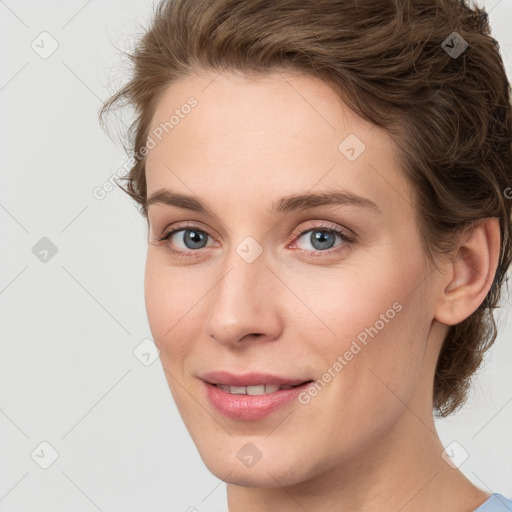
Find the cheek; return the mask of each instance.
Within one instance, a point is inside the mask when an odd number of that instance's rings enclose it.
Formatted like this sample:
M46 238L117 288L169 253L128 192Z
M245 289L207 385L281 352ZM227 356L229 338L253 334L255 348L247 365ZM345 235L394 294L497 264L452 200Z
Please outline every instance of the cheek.
M187 274L178 269L169 266L162 263L160 254L156 254L149 250L146 262L144 285L145 302L147 317L154 340L163 354L179 341L185 338L177 334L189 320L188 316L193 312L192 305L188 305L191 299L191 285L183 275Z
M342 315L337 325L342 329L344 324L350 326L350 334L342 341L342 349L331 353L331 361L341 352L343 356L343 368L334 384L333 395L339 403L345 404L345 412L351 411L351 426L365 425L369 428L379 430L392 423L417 392L424 394L428 393L428 382L423 382L424 370L424 353L430 325L426 297L421 286L417 286L420 279L420 270L409 268L402 272L377 275L359 309L354 307L351 315ZM380 418L375 424L368 418Z
M150 249L147 256L145 273L144 288L146 311L153 339L160 351L160 358L165 368L171 370L173 374L184 376L189 368L189 362L200 349L205 318L205 302L208 298L207 295L219 278L216 274L207 276L204 271L196 270L192 267L174 266L167 263L164 252Z
M349 269L329 270L329 280L315 271L313 278L296 281L296 292L316 315L315 322L321 329L312 329L312 324L302 332L312 332L310 341L315 350L317 359L316 370L326 372L331 368L331 372L344 375L341 381L348 379L339 389L367 390L370 402L374 393L388 385L394 388L405 390L420 373L424 347L430 324L428 316L428 306L423 286L419 284L425 276L420 255L398 264L397 254L390 252L372 260L374 264L358 264ZM297 325L305 327L305 321L297 317ZM336 369L331 367L337 362Z
M169 329L168 323L168 319L172 311L171 305L172 299L165 281L164 273L159 270L149 254L146 263L144 286L145 303L148 320L155 343L159 346L166 329Z
M292 313L296 315L292 323L301 326L313 334L315 347L329 355L349 348L351 342L355 337L363 343L376 335L394 329L393 324L401 323L401 310L405 305L407 295L412 289L413 276L419 277L416 265L403 263L398 267L394 254L386 254L373 254L371 259L358 258L338 267L312 268L304 270L283 270L283 280L288 283L293 283L293 290L296 296L300 298L300 307ZM294 302L292 296L290 303Z
M164 264L160 260L160 255L148 253L146 264L144 287L146 310L147 316L153 339L160 352L160 361L170 390L177 407L184 421L188 422L190 395L183 392L183 386L186 378L187 364L187 358L193 351L193 336L188 334L183 330L190 326L195 311L189 303L191 299L187 290L191 290L190 281L187 286L183 271Z

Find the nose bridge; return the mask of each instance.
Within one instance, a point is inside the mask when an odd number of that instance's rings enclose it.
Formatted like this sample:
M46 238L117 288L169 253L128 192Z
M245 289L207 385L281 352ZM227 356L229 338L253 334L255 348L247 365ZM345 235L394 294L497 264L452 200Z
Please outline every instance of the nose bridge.
M278 328L277 309L271 300L276 298L270 291L273 286L272 279L273 274L267 267L267 260L259 243L253 237L247 237L234 247L226 258L222 274L213 289L210 297L208 318L206 328L208 334L223 343L235 343L248 334L257 334L274 337Z

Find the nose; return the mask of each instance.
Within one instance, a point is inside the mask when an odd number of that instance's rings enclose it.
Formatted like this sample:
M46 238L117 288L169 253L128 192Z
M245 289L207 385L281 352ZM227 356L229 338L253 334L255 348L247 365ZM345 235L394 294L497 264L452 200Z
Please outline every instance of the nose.
M278 338L282 328L282 323L283 285L269 267L263 253L255 260L251 262L245 261L234 249L209 296L207 320L205 328L208 335L217 342L232 348L240 347L242 341L257 340L264 342Z

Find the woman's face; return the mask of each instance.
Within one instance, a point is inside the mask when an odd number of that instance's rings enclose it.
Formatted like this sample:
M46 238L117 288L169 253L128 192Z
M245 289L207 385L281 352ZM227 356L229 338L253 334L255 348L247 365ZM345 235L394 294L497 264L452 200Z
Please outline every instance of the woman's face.
M399 168L394 144L385 131L355 116L325 83L312 77L275 73L255 80L227 74L199 74L171 85L158 103L148 140L147 173L148 197L156 196L148 206L149 238L145 283L145 298L149 323L173 397L205 464L217 477L245 486L291 485L312 478L336 466L353 465L378 456L398 436L413 435L431 415L432 378L444 327L434 319L439 280L425 263L414 215L412 194ZM311 382L290 390L276 390L271 384ZM204 381L237 384L239 388L220 388ZM172 230L178 230L165 241L157 241ZM210 372L227 372L233 375L211 376ZM259 380L246 374L268 374Z

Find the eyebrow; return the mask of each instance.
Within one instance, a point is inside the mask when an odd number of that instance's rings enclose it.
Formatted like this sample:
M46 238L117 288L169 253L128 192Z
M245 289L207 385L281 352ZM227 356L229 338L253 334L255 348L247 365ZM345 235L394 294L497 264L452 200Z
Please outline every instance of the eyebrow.
M306 193L295 195L286 196L273 203L269 211L273 214L286 213L293 211L301 211L325 205L352 205L365 208L378 213L382 213L382 211L374 201L345 190L340 191L313 193ZM167 189L160 189L151 194L146 203L146 210L150 205L157 204L163 204L168 206L172 206L214 216L213 212L202 202L195 197L174 192Z

